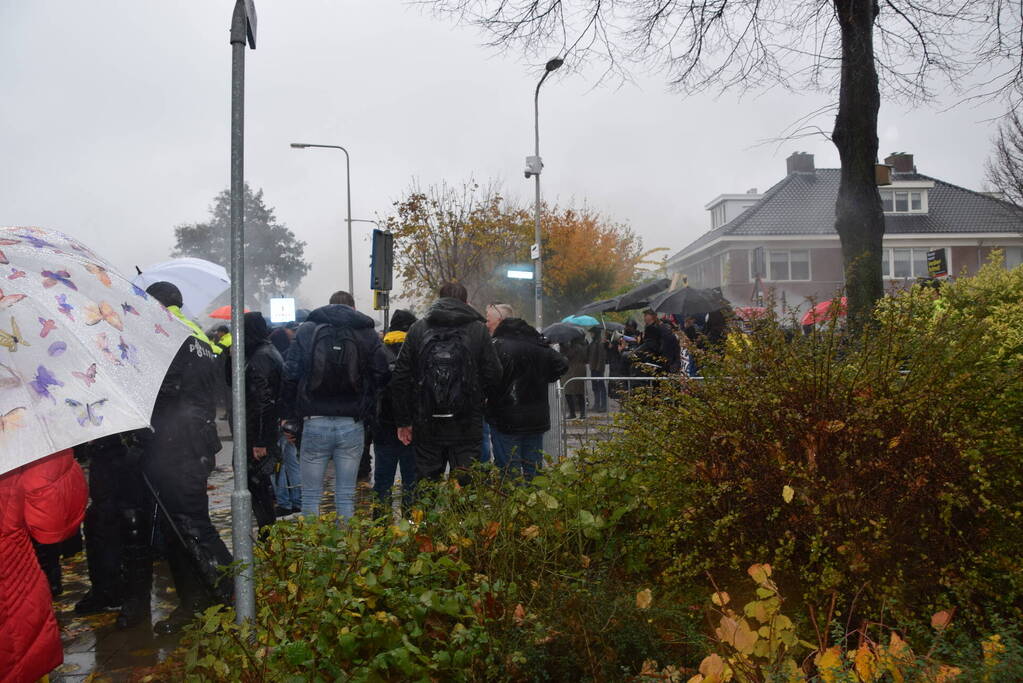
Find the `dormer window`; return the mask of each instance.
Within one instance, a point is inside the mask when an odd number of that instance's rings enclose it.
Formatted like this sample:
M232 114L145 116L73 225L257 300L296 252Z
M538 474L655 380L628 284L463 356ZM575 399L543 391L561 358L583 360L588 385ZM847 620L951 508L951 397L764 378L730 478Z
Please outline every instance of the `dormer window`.
M927 213L927 191L922 189L916 190L908 189L904 190L892 189L880 190L883 210L886 214L919 213Z

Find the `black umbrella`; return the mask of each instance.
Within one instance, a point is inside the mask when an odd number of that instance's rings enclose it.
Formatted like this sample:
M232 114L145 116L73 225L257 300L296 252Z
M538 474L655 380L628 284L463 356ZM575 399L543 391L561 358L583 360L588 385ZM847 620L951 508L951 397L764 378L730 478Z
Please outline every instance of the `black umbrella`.
M618 322L610 321L602 321L601 325L604 329L609 330L615 332L623 332L625 328L624 324Z
M620 297L613 297L613 298L592 302L584 306L577 311L576 315L594 315L606 312L615 311Z
M555 323L542 330L542 333L550 343L565 344L577 339L584 339L586 334L585 330L581 327L565 323Z
M650 302L649 307L657 312L676 315L684 317L702 315L723 309L730 308L731 304L723 296L720 292L713 289L699 289L686 287L663 293Z
M618 297L618 303L614 310L619 311L635 310L646 307L652 299L670 286L671 280L664 278L641 285Z

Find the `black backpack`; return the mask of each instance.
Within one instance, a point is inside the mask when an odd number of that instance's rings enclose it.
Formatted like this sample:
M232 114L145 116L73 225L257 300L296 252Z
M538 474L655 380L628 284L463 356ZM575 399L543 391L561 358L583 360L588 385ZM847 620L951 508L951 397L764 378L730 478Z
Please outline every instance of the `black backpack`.
M475 360L466 343L466 331L460 327L438 327L428 329L424 335L418 362L419 374L418 382L422 416L426 418L462 418L471 411L475 382Z
M362 372L358 345L351 328L324 324L320 324L314 329L311 347L311 365L306 385L307 392L311 397L328 399L343 396L360 395L362 391Z

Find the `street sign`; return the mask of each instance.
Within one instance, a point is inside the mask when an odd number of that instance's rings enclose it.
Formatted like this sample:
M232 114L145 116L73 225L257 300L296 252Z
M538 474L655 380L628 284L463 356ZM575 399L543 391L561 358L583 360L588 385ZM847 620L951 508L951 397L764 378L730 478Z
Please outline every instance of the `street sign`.
M251 49L256 49L256 36L257 18L254 0L245 0L246 20L246 25L248 42Z
M528 280L533 279L533 272L531 269L517 268L511 268L507 270L507 277L511 279L517 279Z
M540 244L535 243L530 246L530 252L532 260L538 260L540 257Z
M296 313L295 298L270 298L270 322L276 324L291 322L295 321Z
M933 278L944 277L948 276L948 269L946 251L944 248L927 251L927 266L929 276Z

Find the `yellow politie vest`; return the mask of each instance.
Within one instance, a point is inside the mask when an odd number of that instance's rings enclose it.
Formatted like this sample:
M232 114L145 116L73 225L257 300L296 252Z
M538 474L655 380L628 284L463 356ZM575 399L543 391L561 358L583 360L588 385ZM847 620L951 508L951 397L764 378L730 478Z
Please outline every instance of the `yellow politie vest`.
M210 345L215 354L219 355L223 349L215 343L210 340L199 326L184 315L178 306L170 306L166 309L179 320L187 326L192 332L192 336Z

